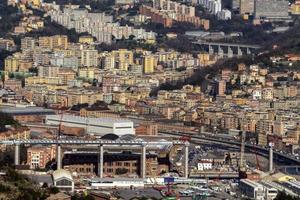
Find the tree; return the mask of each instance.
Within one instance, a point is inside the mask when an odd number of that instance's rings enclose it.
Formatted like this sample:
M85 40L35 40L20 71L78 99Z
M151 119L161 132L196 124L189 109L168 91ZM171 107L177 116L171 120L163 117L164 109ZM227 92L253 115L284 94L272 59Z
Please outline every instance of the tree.
M54 187L50 187L49 190L51 194L56 194L60 191L59 190L57 187L53 186Z
M116 170L116 174L119 175L126 174L128 171L128 169L124 168L117 168Z
M300 200L300 198L298 197L294 197L290 195L286 194L286 192L284 191L279 191L279 192L274 200Z

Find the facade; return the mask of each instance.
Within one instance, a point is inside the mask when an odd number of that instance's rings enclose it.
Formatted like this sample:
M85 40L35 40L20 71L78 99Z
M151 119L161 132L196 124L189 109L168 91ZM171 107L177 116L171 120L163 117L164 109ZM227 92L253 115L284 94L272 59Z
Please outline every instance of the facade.
M74 181L70 172L63 169L59 169L59 170L54 171L52 175L54 186L56 187L61 191L70 192L74 192Z
M56 157L56 146L47 147L39 146L34 146L27 149L27 163L30 167L32 169L43 169L45 168L47 163Z
M254 4L255 0L240 0L240 7L239 5L240 10L240 14L252 14L254 11Z
M213 166L213 160L211 159L202 159L198 162L197 167L197 169L200 171L211 170Z
M122 177L135 176L140 175L141 171L141 154L135 152L135 150L128 149L128 150L118 153L104 152L103 173L104 177ZM66 152L63 161L64 165L64 169L67 169L78 174L87 175L91 175L98 174L98 155L96 154L77 152L79 153L70 153ZM162 153L162 157L156 154L147 153L146 158L146 167L145 171L147 177L154 177L159 175L163 172L169 172L169 166L168 157L163 154L163 152L159 152Z
M220 96L224 96L226 91L226 82L224 80L220 80L219 82L218 80L217 87L217 94Z
M252 181L248 179L242 179L241 181L240 179L240 184L239 186L242 193L243 194L248 197L252 199L259 200L264 200L264 189L263 185L259 184L259 183Z
M150 122L146 123L145 121L144 123L140 123L138 127L135 128L136 134L137 135L151 135L153 136L158 135L158 125L154 123Z
M36 46L36 40L34 38L30 37L24 37L26 38L22 38L21 41L21 48L23 51L26 50L33 50Z
M81 57L81 65L87 67L94 67L98 66L98 51L96 50L82 50Z
M254 14L255 18L270 18L274 19L279 18L288 18L289 16L289 2L285 0L255 0L254 10Z
M155 68L157 65L157 61L155 57L153 56L152 56L147 55L143 57L143 63L144 73L153 73L155 69Z
M67 49L68 47L68 37L64 35L56 35L54 36L49 36L39 37L39 41L38 42L40 47L44 49Z

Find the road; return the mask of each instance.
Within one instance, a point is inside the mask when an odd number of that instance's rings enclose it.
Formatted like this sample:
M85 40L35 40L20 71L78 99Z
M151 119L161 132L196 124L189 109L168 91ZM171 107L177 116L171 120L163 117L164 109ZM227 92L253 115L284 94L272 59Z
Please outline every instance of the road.
M239 147L241 146L241 143L235 140L234 139L233 137L223 136L222 137L211 133L201 133L201 136L192 134L190 133L184 133L178 132L176 133L163 131L165 132L159 132L162 134L171 136L180 137L184 135L187 136L187 135L191 137L191 142L194 143L206 141L211 142L209 143L219 144L230 147L234 146ZM274 160L277 160L281 162L284 160L287 164L291 164L300 165L300 160L283 152L280 152L274 151ZM249 144L251 143L246 143L245 146L246 149L251 151L255 151L259 154L263 156L267 156L269 152L269 148L262 147L257 145Z

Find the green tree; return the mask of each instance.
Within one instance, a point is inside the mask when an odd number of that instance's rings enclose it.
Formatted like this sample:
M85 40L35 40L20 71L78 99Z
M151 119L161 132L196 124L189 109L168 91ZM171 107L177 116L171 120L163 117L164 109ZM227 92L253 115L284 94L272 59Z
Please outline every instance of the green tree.
M119 175L126 174L128 171L128 169L124 168L117 168L116 170L116 174Z
M295 197L288 194L284 191L279 191L279 193L278 194L274 200L300 200L300 198L299 197Z

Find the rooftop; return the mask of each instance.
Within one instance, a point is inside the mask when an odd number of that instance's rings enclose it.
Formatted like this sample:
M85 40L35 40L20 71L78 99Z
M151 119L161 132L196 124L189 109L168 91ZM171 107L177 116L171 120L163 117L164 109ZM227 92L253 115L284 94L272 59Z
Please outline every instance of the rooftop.
M12 115L28 115L33 114L38 115L49 114L47 115L54 114L55 114L54 110L42 108L43 107L37 107L33 106L27 107L20 107L4 106L0 106L0 112Z

